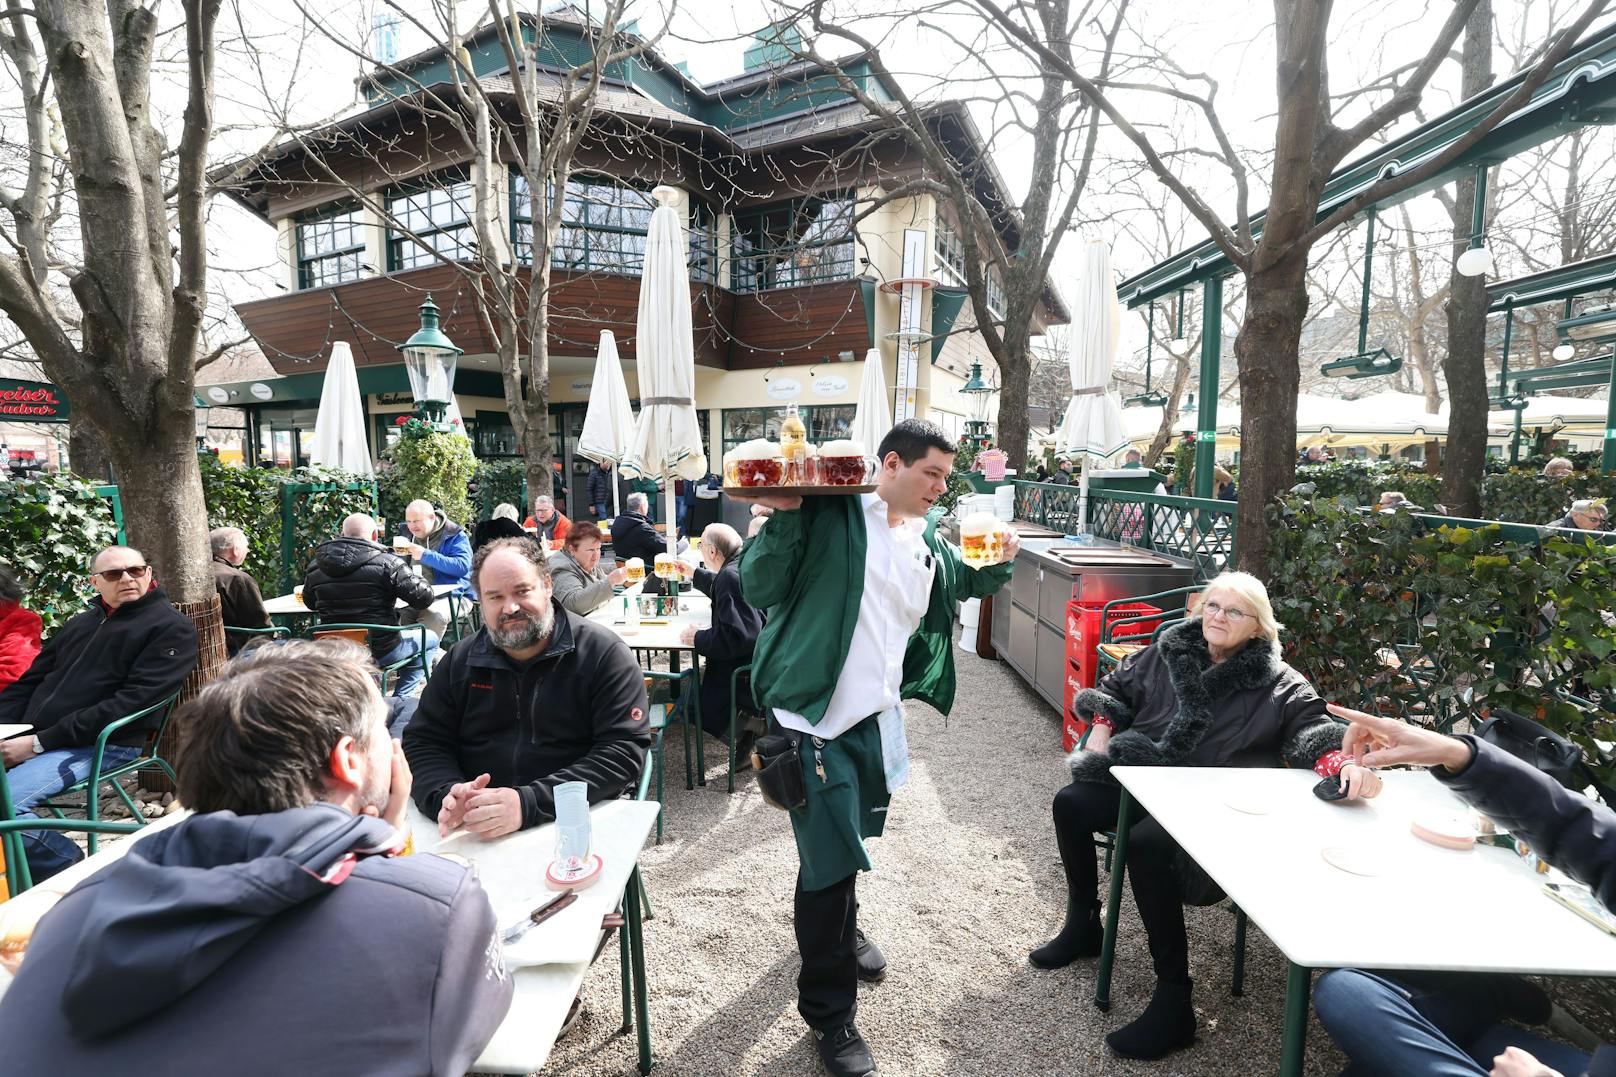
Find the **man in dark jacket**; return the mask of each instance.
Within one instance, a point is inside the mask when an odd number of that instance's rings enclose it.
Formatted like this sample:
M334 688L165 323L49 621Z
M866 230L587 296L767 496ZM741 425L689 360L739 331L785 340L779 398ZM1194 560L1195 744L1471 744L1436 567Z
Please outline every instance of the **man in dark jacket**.
M221 602L221 617L226 630L225 638L228 653L233 656L254 636L228 632L232 628L266 629L271 626L257 582L240 568L246 558L249 546L244 532L235 527L221 527L210 532L210 545L213 557L212 566L217 589Z
M1487 1075L1486 1059L1494 1059L1492 1073L1605 1077L1616 1074L1616 1046L1602 1045L1591 1059L1578 1050L1499 1022L1543 1023L1551 1012L1548 997L1527 981L1478 974L1389 972L1340 969L1325 973L1316 986L1315 1005L1321 1022L1353 1062L1352 1073L1430 1073ZM1616 912L1616 814L1600 802L1566 788L1550 776L1496 747L1469 735L1452 736L1330 704L1331 713L1350 722L1342 751L1367 766L1422 765L1459 797L1495 821L1501 830L1521 838L1556 868L1589 887L1596 901Z
M765 621L762 612L746 603L742 595L737 557L743 545L740 535L728 524L716 523L705 528L698 546L705 566L694 569L691 577L696 588L711 599L711 625L703 630L689 625L681 635L684 642L693 646L696 654L706 659L701 686L702 727L710 734L727 742L729 738L730 680L736 670L750 664ZM738 764L750 758L750 738L738 734L736 757ZM749 710L755 707L746 681L740 681L741 705Z
M608 505L612 504L612 485L614 478L611 461L602 461L589 471L587 483L587 494L591 513L598 519L606 519L608 514Z
M630 493L625 500L625 512L614 519L611 526L613 548L617 559L625 562L634 557L640 557L649 569L652 565L657 554L666 552L666 539L655 528L647 514L649 503L645 493Z
M499 539L478 551L473 570L485 627L452 648L434 672L402 740L415 780L415 800L422 813L438 819L442 834L462 826L486 840L554 819L554 786L567 781L586 781L590 803L615 798L635 785L650 743L645 682L629 648L611 631L567 611L554 602L545 553L527 539Z
M291 1073L460 1075L470 1068L507 1013L514 987L501 962L494 913L470 866L430 854L406 855L410 770L387 733L370 663L362 651L343 641L296 642L254 649L226 667L179 716L187 746L178 795L197 815L135 842L124 857L82 882L41 919L14 982L0 1002L0 1035L8 1074L127 1072L130 1058L160 1059L163 1072L256 1077Z
M118 545L101 551L91 563L90 581L99 595L88 610L73 617L55 634L19 679L0 693L0 724L31 724L33 732L0 743L16 817L31 818L35 806L90 776L98 736L110 724L160 702L180 689L197 662L197 636L191 621L172 607L140 551ZM47 878L83 857L77 845L65 835L53 832L25 833L25 852L35 881ZM112 734L102 754L103 771L134 760L162 716L155 713Z
M1600 531L1608 530L1607 508L1603 500L1581 499L1573 502L1567 515L1550 522L1547 527L1573 530Z
M341 537L319 545L304 580L303 601L325 623L351 623L397 626L401 622L397 603L401 600L411 609L420 610L432 605L433 591L423 579L412 572L406 562L373 540L378 532L373 518L357 512L344 519ZM418 688L438 649L439 637L428 628L420 631L372 633L369 642L372 655L378 665L387 666L423 652L425 657L398 670L394 696L410 695Z

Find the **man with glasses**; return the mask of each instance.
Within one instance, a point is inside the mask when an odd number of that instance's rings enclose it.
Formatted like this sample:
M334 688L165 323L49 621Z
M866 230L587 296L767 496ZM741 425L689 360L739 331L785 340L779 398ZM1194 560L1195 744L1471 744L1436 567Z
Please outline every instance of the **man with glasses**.
M140 551L115 545L99 552L91 563L89 580L98 597L57 631L21 678L0 693L0 725L27 724L32 732L0 742L16 817L32 817L35 806L89 776L98 736L110 723L162 701L181 687L195 665L199 646L192 621L174 609ZM82 859L82 850L64 833L24 833L25 852L36 883ZM103 772L135 759L162 716L155 713L115 733L104 747Z

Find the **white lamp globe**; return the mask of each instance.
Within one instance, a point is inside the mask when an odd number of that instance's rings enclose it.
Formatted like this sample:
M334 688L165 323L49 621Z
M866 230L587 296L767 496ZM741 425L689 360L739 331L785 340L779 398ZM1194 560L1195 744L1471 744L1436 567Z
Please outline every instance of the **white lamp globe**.
M1569 343L1563 343L1558 345L1552 350L1551 355L1554 360L1558 362L1562 362L1567 361L1573 358L1575 354L1575 349L1573 345Z
M1463 251L1457 259L1455 268L1459 275L1470 277L1494 274L1494 263L1492 254L1487 246L1483 245Z

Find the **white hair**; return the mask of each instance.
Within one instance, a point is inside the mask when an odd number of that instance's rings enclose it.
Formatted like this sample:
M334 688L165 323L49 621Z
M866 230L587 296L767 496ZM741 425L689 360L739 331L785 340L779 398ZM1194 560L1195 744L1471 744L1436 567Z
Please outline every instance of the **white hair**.
M628 511L646 513L649 508L649 501L646 494L642 492L629 493L625 500Z
M518 521L517 509L509 503L501 503L492 511L492 518L497 519L507 519L513 521Z
M1258 625L1257 635L1270 640L1276 640L1283 626L1276 620L1265 585L1256 577L1246 572L1224 572L1207 583L1203 591L1203 597L1215 590L1224 590L1239 599L1241 608L1249 615L1256 618Z

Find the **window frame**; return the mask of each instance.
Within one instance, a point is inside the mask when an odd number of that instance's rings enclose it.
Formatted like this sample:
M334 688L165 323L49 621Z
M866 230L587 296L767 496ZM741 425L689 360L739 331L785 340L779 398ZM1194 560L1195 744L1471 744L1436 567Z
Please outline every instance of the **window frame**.
M839 190L807 195L735 211L731 215L732 290L738 293L750 293L854 279L858 234L852 223L858 201L856 190ZM752 243L758 239L769 239L769 217L783 219L787 235L810 201L824 206L845 204L845 210L838 209L832 217L821 212L808 221L799 237L794 242L769 245ZM823 222L846 216L846 230L828 237L823 232ZM817 257L815 264L803 264L803 256ZM754 264L773 260L771 265ZM754 244L743 249L742 242ZM813 238L801 238L818 232Z
M762 437L778 441L779 428L787 413L787 406L783 404L777 407L765 407L759 406L721 409L720 416L721 441L719 454L725 455L740 444L755 437ZM831 440L850 437L850 430L856 411L856 404L799 405L798 414L806 428L809 441L818 444ZM732 435L730 429L731 417L741 418L744 413L751 422L760 426L760 432ZM844 412L845 428L825 429L823 424L836 422L838 411Z
M416 240L397 231L390 221L403 219L395 203L424 193L439 192L463 215L458 221L438 222L429 207L425 212L435 226L429 229L411 229L414 235L423 238L460 233L455 245L465 252L465 257L454 257L457 262L473 256L474 229L471 222L474 206L466 205L453 192L455 188L464 187L464 199L468 202L474 198L467 168L459 165L391 186L383 195L388 216L386 246L388 273L403 272L441 263L443 257L454 252L441 251L434 255L422 249Z
M945 277L944 282L962 288L968 287L964 267L964 254L958 231L951 221L939 215L934 222L934 254L939 276ZM989 264L986 274L986 296L989 313L998 318L1004 318L1006 304L1003 283L996 267Z
M369 224L363 218L363 206L353 202L342 202L293 218L294 246L297 271L298 291L331 286L363 279L362 257L367 245L363 231ZM357 215L348 225L357 235L357 243L312 255L307 253L304 232L305 227L333 224L339 216ZM335 262L340 265L342 260L358 254L352 261L352 274L348 275L340 268L334 278L315 281L310 274L310 268L317 264Z

